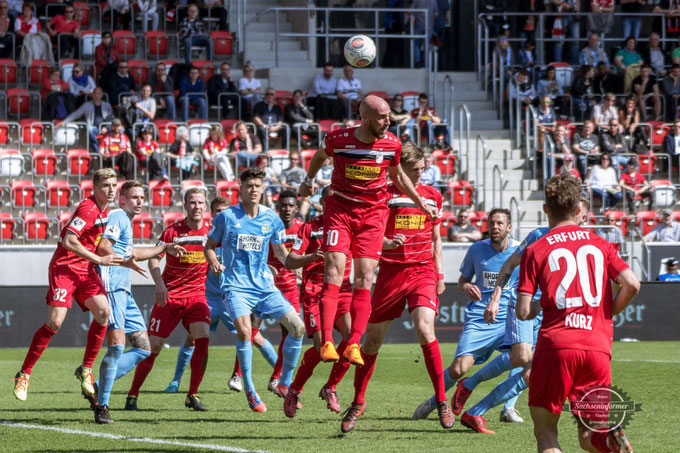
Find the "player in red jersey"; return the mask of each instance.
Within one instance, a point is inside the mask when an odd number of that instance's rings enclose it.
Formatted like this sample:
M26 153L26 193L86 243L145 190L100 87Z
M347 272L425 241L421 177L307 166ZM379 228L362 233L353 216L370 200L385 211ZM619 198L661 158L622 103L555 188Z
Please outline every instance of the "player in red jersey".
M313 345L305 352L295 378L291 384L284 403L284 414L293 419L298 408L299 397L304 385L311 376L315 368L321 360L320 351L322 343L321 329L319 323L320 316L319 302L323 286L324 270L322 243L324 223L323 216L318 216L305 223L299 231L296 243L286 258L286 267L290 269L303 268L302 297L303 317L308 337L313 339ZM350 322L349 309L352 297L352 287L349 278L351 271L351 258L347 257L342 285L338 297L338 305L334 325L344 338L337 349L341 354L347 344L350 330ZM349 362L343 360L335 362L327 381L320 391L319 396L327 402L327 408L338 414L341 410L335 388L349 369ZM321 202L325 209L325 200L332 191L327 186L322 193Z
M400 167L401 142L393 134L388 133L390 108L387 102L376 96L368 95L360 104L362 122L359 127L342 129L328 133L319 149L311 160L307 175L299 190L302 197L311 195L314 178L326 159L332 157L334 166L331 182L332 195L327 198L324 214L325 273L321 301L321 323L323 344L320 353L323 361L337 361L339 357L333 342L332 333L338 301L338 296L344 273L346 257L351 255L354 260L354 287L350 312L352 321L350 336L343 357L353 364L360 366L364 364L358 343L365 330L370 314L370 292L376 267L381 254L383 237L389 210L386 204L387 174L399 190L414 201L416 206L432 219L437 217L436 208L426 205Z
M187 251L180 257L166 256L166 265L161 275L160 258L151 258L149 265L149 269L156 286L155 304L150 315L149 328L151 355L137 365L132 385L128 393L125 410L137 410L137 400L140 389L153 366L155 360L163 347L164 341L181 321L194 340L195 348L190 362L191 370L190 386L185 401L185 406L197 411L203 411L207 409L200 400L197 393L205 371L208 355L210 312L205 295L205 283L208 265L203 252L210 226L210 222L203 220L206 207L206 196L201 188L190 188L184 195L184 207L187 212L185 219L166 228L161 237L161 242L176 242Z
M82 393L92 404L96 404L94 384L91 369L106 334L110 310L105 288L96 270L95 265L120 265L124 263L124 258L114 253L104 256L97 256L96 251L100 239L105 230L108 216L108 204L114 200L116 192L116 172L111 169L100 169L93 175L93 195L81 202L60 235L56 250L49 264L49 287L46 300L48 306L46 323L36 331L20 371L15 378L14 396L21 401L26 401L30 375L33 367L40 357L52 338L60 328L74 299L83 311L89 310L94 318L88 331L86 348L82 364L76 370L76 377L80 380Z
M558 441L557 426L565 399L569 398L573 413L578 421L578 432L581 449L592 452L626 452L632 450L621 428L610 429L603 426L607 419L608 412L594 412L586 408L578 409L579 402L587 401L587 391L599 388L608 388L611 383L611 350L613 335L613 316L624 310L639 290L640 284L633 272L618 255L613 245L596 235L577 226L574 219L578 209L581 189L579 182L571 176L559 175L550 179L546 185L544 209L548 216L550 231L526 250L521 261L516 312L519 320L532 319L543 309L543 321L538 335L529 382L529 405L539 452L561 452ZM540 302L532 303L532 298L539 285L542 291ZM614 281L621 287L614 298L610 281Z
M383 253L371 303L372 309L362 350L365 366L356 369L354 382L355 394L351 407L342 420L341 429L345 433L351 431L366 407L365 393L374 369L379 350L393 320L399 318L407 305L413 320L417 336L422 349L426 367L435 390L435 397L441 425L448 429L453 426L455 418L446 400L441 352L435 333L434 324L438 306L438 296L444 292L442 255L439 216L433 220L423 215L410 198L404 195L393 184L388 187L389 216L383 244ZM410 141L403 145L401 164L403 170L427 205L441 212L442 200L440 192L430 186L418 183L425 167L423 151Z

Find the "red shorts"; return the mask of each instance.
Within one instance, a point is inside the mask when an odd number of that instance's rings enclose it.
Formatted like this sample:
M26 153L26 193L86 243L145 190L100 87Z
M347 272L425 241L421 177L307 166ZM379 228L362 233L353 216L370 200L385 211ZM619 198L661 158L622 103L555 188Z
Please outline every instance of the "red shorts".
M611 383L611 359L608 354L597 351L574 349L561 349L557 350L537 350L534 355L529 385L529 406L535 406L544 408L555 415L561 412L565 401L568 397L572 408L584 399L590 398L588 390L592 388L603 387L609 387ZM572 410L575 415L588 419L599 421L600 416L590 414L586 411Z
M325 244L324 251L341 252L348 256L351 252L352 258L366 258L378 260L381 255L383 238L389 214L389 209L386 203L382 203L374 205L353 202L336 195L325 198L323 244Z
M169 299L164 307L154 305L150 317L148 333L151 335L163 338L167 338L181 321L184 328L188 331L191 324L197 322L204 322L209 324L211 319L210 310L205 295L198 295L187 298L179 299Z
M302 289L303 293L302 296L303 318L308 338L312 338L315 333L321 331L320 301L323 283L309 282L304 282ZM338 305L335 317L335 321L345 314L349 313L352 297L352 285L349 283L344 283L341 288L338 297Z
M286 300L292 305L298 315L300 312L300 299L299 290L296 284L296 286L294 289L292 288L286 291L281 291Z
M438 313L438 299L436 290L437 284L437 275L433 264L400 264L396 265L381 263L374 290L371 300L371 314L368 323L379 323L399 318L407 303L409 312L418 307L427 307Z
M54 306L71 308L73 298L77 303L83 311L87 311L84 302L91 297L98 295L106 295L106 289L99 275L96 271L94 265L91 265L86 273L75 272L66 266L50 267L48 275L49 287L46 297L46 302L48 306Z

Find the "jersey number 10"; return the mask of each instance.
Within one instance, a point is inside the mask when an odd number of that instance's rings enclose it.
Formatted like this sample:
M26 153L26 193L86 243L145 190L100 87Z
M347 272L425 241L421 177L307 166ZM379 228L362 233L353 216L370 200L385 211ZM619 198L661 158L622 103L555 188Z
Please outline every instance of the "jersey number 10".
M556 291L555 298L556 308L561 309L579 307L583 306L583 300L592 307L597 307L601 304L604 269L604 258L602 252L596 247L592 245L584 245L578 249L575 256L572 251L564 248L559 248L552 251L548 257L549 267L552 272L561 271L560 259L564 259L566 270L561 282ZM580 286L577 293L583 296L566 297L567 292L579 275L576 284ZM592 291L590 275L593 274L595 285L595 295ZM592 256L592 263L588 260L588 256Z

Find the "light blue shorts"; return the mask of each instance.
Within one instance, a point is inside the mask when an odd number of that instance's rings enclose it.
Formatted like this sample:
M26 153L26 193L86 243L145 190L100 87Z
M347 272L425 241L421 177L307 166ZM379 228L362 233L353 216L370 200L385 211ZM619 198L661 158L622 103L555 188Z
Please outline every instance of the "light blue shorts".
M535 346L538 332L540 328L543 316L542 311L536 318L529 320L521 320L517 319L515 305L509 305L506 317L505 331L503 343L501 351L509 351L513 344L522 343L528 343Z
M117 291L108 292L107 295L111 309L109 320L108 330L124 330L126 335L138 331L146 331L147 329L143 316L136 303L132 294L125 290L115 290Z
M499 350L503 344L505 329L505 321L499 320L492 324L487 324L483 317L483 310L466 308L463 330L459 338L456 352L454 358L466 355L474 357L475 364L481 364L488 360L495 350Z
M215 332L220 321L224 324L228 331L234 334L237 333L232 320L228 312L226 304L222 298L222 295L213 293L206 292L206 298L210 311L211 318L210 321L210 331Z
M249 316L252 312L258 317L264 319L273 319L277 321L287 313L294 310L293 306L289 303L278 289L271 291L257 293L251 293L236 291L225 291L224 298L228 312L232 320L235 320L242 316Z

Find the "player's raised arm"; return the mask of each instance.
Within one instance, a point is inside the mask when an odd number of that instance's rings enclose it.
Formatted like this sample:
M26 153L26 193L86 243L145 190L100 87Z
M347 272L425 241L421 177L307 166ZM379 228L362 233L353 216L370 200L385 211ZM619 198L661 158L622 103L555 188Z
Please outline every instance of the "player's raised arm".
M298 190L300 195L303 197L307 197L312 195L312 188L314 180L316 175L323 165L323 164L328 157L324 150L321 148L319 148L310 161L310 162L306 178L300 185Z
M215 250L217 243L210 236L205 243L204 250L204 254L209 264L212 274L219 274L223 272L225 268L223 264L220 263L217 257Z
M91 252L84 247L78 239L78 236L72 232L67 230L64 237L62 245L67 250L82 258L90 261L98 265L110 266L113 265L119 265L124 262L124 258L111 250L106 255L96 254Z
M623 311L638 293L640 289L640 283L634 273L631 269L626 269L617 277L616 282L621 286L615 297L613 303L613 315L616 315Z
M458 288L463 292L473 301L481 300L481 292L479 288L475 285L471 283L471 280L461 274L458 281Z
M484 313L484 318L486 322L490 324L496 321L496 317L499 310L500 299L503 287L508 283L514 271L520 264L521 260L521 256L515 251L503 264L499 273L495 286Z
M133 253L134 259L137 261L145 261L165 253L181 257L187 250L175 243L166 243L161 241L156 245L152 247L134 248Z
M420 209L432 219L436 219L438 214L436 207L426 205L416 190L412 182L403 171L400 165L388 166L389 177L399 191L410 198L416 205Z

